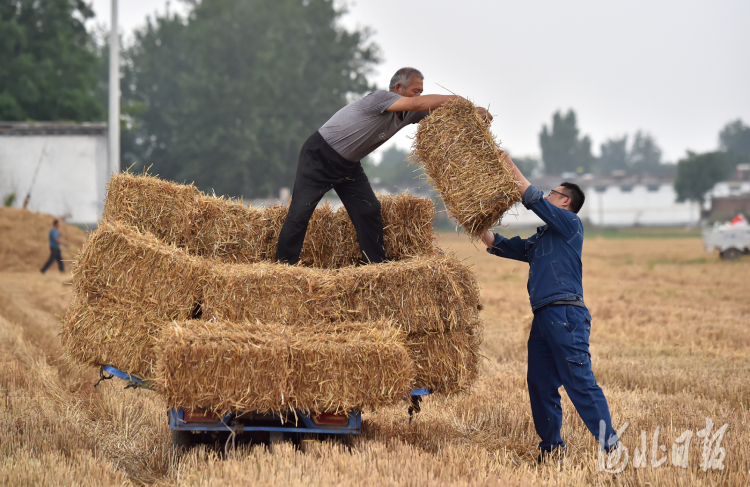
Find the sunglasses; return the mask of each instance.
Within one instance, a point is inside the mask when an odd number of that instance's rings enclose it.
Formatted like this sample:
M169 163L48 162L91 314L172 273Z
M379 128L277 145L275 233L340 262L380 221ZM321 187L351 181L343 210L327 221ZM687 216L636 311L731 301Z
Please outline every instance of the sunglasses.
M548 195L549 198L552 194L553 193L555 193L563 197L564 198L570 198L570 196L560 192L553 189L551 189Z

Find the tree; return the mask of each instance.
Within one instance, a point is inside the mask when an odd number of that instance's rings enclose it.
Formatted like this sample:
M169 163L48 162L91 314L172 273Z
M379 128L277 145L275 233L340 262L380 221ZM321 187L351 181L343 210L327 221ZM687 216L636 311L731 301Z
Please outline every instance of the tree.
M664 174L668 172L661 161L662 152L652 135L639 130L635 135L632 144L628 147L628 137L624 136L619 139L610 139L601 145L601 155L597 161L597 171L602 174L609 174L613 171L624 171L631 174L649 175Z
M629 169L627 143L627 136L624 136L620 139L611 139L600 145L601 155L597 163L597 169L599 173L605 174L609 174L615 171L626 171Z
M31 120L54 121L64 120L77 121L102 120L104 112L96 97L97 76L96 72L98 61L94 44L84 22L94 16L91 8L82 0L7 0L0 3L0 120L17 121Z
M628 165L632 173L641 174L653 174L658 171L661 164L662 151L658 146L654 138L649 134L639 130L636 134L628 155Z
M720 144L720 150L732 153L745 161L750 160L750 127L747 126L739 119L726 124L719 134Z
M540 137L540 143L545 170L547 174L561 174L565 172L588 172L593 164L594 159L591 153L591 142L588 136L580 138L577 126L576 113L571 109L564 117L559 111L554 114L551 129L544 125Z
M528 176L532 176L542 171L542 164L540 160L534 157L530 156L511 156L514 163L524 175Z
M713 152L698 154L688 151L686 158L679 161L677 167L677 173L675 181L675 187L678 202L689 201L695 201L703 204L706 193L712 189L716 183L726 179L731 175L732 167L731 160L722 152Z
M170 179L194 181L202 189L228 195L254 197L274 194L280 186L292 186L299 150L306 138L347 102L348 96L373 89L366 77L378 58L376 46L369 43L367 30L348 31L337 25L342 12L329 0L213 0L194 3L187 20L175 16L157 18L138 33L129 54L132 82L125 90L124 103L141 103L146 111L133 117L138 125L137 141L141 154L139 166L153 165L152 171Z
M424 180L419 179L419 172L415 166L409 164L408 157L410 152L392 146L383 152L381 162L377 166L372 165L367 168L367 173L373 178L378 178L382 184L395 190L399 189L403 190L424 184Z

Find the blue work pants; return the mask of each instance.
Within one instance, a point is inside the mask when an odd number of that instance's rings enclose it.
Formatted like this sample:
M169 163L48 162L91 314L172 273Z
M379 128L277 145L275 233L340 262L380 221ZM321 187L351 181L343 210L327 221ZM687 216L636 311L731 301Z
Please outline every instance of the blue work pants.
M602 446L608 451L617 441L616 433L613 429L608 405L602 390L595 380L590 361L589 340L591 325L591 316L586 308L568 305L550 305L535 311L528 343L528 363L527 380L535 429L541 439L539 449L549 451L565 445L561 437L562 415L559 387L563 386L583 421L594 436L598 439L600 421L604 421L606 429L605 436L609 444Z

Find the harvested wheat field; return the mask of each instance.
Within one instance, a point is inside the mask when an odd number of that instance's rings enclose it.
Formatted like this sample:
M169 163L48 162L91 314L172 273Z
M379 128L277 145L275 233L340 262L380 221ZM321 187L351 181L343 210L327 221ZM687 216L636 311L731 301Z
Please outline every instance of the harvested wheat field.
M415 421L409 425L406 403L364 415L363 432L348 448L334 443L314 444L303 452L284 442L270 447L241 443L228 456L200 448L177 458L172 452L165 402L149 390L123 390L124 382L111 379L94 388L96 369L73 369L61 362L60 321L70 300L69 274L0 271L0 484L7 485L334 485L628 485L681 486L748 485L750 481L750 394L747 389L750 378L750 257L729 263L704 253L699 239L588 239L584 246L584 289L593 317L591 345L595 373L608 398L616 429L627 427L621 437L631 456L622 473L600 472L595 443L563 392L564 423L563 436L570 450L565 462L535 466L536 441L525 384L526 340L531 318L525 286L527 265L494 257L469 242L468 236L442 235L439 242L473 265L482 289L485 361L470 393L426 399ZM703 464L706 418L713 422L706 451L709 462ZM618 463L604 467L615 471L623 465ZM681 462L689 437L686 464Z

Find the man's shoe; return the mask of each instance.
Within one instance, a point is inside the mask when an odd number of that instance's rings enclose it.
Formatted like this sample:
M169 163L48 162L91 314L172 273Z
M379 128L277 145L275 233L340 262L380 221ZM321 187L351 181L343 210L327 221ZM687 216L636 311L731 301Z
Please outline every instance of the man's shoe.
M546 450L541 450L537 458L537 464L541 464L545 463L549 461L554 461L559 463L563 462L566 452L564 447L558 447L550 451Z

